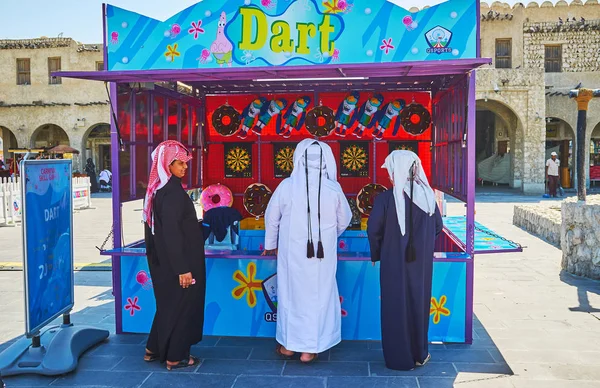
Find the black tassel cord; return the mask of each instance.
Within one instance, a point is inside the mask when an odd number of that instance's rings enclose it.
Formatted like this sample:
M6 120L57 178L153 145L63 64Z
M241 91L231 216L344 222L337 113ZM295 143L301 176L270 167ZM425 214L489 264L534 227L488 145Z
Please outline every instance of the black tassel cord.
M320 205L321 193L322 171L323 167L323 152L321 148L320 159L319 177L318 196L318 229L319 227L318 233L319 237L317 253L317 259L324 259L324 250L321 237L321 225L320 223L321 219L321 215L320 211L321 209Z
M416 162L411 166L410 173L410 194L409 217L409 228L407 228L409 235L409 239L407 247L406 256L406 262L412 262L416 261L416 252L414 247L413 238L414 231L413 229L414 225L413 216L413 208L414 204L413 197L415 174Z
M304 159L305 157L305 170L306 178L307 198L308 228L307 251L307 258L312 258L315 256L314 245L312 238L311 215L310 207L309 192L308 166L307 155L307 150L305 150Z

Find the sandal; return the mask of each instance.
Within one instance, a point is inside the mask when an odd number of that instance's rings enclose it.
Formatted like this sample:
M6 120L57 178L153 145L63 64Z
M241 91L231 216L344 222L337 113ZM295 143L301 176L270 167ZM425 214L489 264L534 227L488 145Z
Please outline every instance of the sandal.
M307 365L312 363L318 359L318 354L315 353L311 359L307 361L303 361L301 357L300 360L302 363Z
M146 350L144 357L144 361L147 362L153 362L158 360L159 358L159 357L156 353L152 353Z
M188 360L183 360L178 363L174 365L168 365L167 363L167 370L170 371L177 369L185 368L189 367L196 366L200 363L199 359L193 356L190 356ZM192 361L192 363L189 362Z
M290 359L293 357L294 353L293 353L290 355L283 353L282 349L284 345L278 344L276 348L276 353L280 356L286 359Z
M414 364L418 367L421 367L425 365L426 363L430 361L431 357L431 354L428 353L428 354L424 361L422 362L417 362Z

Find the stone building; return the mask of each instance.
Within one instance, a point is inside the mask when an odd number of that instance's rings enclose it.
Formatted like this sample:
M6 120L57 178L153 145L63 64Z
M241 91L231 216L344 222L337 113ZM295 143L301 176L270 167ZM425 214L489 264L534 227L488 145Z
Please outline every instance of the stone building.
M477 137L489 141L479 142L477 152L478 162L499 153L509 157L511 169L508 185L527 193L544 192L545 161L553 150L558 152L562 167L567 167L563 179L563 187L574 187L576 144L577 104L567 96L569 91L578 87L600 88L600 6L596 0L589 0L584 4L579 0L575 0L569 4L561 0L554 5L548 1L541 3L531 2L526 5L518 3L511 7L505 3L495 2L490 5L481 2L481 56L493 58L493 64L477 71ZM600 164L600 145L591 139L600 139L600 101L591 101L588 113L586 141L586 165Z
M69 38L40 38L24 40L0 40L0 136L3 140L3 158L10 159L8 149L51 147L61 144L69 145L82 153L78 156L74 154L74 170L82 170L85 160L89 157L93 158L97 168L110 167L110 117L107 93L103 84L98 82L73 79L63 79L49 76L51 72L61 70L96 70L103 69L102 44L93 45L81 44Z

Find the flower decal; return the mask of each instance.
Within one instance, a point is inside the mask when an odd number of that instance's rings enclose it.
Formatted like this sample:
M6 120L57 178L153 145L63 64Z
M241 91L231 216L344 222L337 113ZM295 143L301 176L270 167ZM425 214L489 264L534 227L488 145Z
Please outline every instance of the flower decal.
M431 297L430 316L433 315L433 323L437 325L440 321L441 316L450 316L450 310L444 306L447 301L447 297L444 295L442 295L438 302L435 297Z
M202 20L198 20L198 22L192 21L191 23L191 27L188 31L188 33L194 35L194 39L198 39L199 34L204 34L205 30L202 27Z
M168 62L172 62L176 59L175 58L180 56L180 53L176 50L178 49L178 45L176 42L175 44L167 46L167 50L164 54Z
M385 51L386 56L390 51L395 49L395 46L392 45L392 38L388 38L390 39L384 39L382 40L382 44L379 48L383 51Z
M236 270L233 275L234 280L240 284L232 290L232 296L236 299L240 299L246 294L246 302L250 308L254 308L257 302L256 291L261 291L262 284L262 280L256 279L255 278L257 271L255 262L250 262L247 267L247 274L244 274L241 270Z
M124 307L124 309L129 311L130 315L130 316L134 316L136 310L137 311L141 311L141 307L139 306L138 305L138 298L137 296L133 298L133 301L129 296L127 299L127 303Z
M341 315L342 317L346 317L348 316L348 312L344 309L342 307L341 311ZM341 296L339 297L340 301L340 304L343 304L344 300L343 296Z

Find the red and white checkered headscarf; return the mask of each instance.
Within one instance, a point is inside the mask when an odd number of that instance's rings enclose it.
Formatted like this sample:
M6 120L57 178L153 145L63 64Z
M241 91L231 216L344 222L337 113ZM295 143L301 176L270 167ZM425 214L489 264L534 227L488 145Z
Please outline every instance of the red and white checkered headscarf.
M172 175L168 167L176 160L187 162L192 159L192 155L182 143L172 140L161 142L151 154L152 160L152 168L150 173L148 185L145 197L143 215L142 214L143 221L147 223L154 234L154 223L152 211L153 200L156 192L167 184Z

